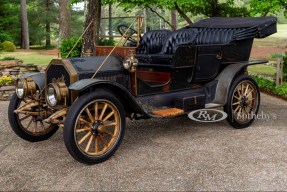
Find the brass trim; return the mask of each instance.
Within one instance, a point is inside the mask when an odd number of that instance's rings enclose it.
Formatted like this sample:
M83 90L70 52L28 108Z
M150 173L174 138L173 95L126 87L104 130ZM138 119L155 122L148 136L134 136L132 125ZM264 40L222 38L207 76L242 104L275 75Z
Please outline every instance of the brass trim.
M47 72L51 66L52 65L59 65L64 66L65 70L66 69L70 76L70 85L74 83L79 80L79 78L76 70L73 66L71 62L67 59L53 59L50 63L46 69L45 74L46 74L45 79L45 85L47 85ZM78 96L78 92L74 91L71 91L71 97L70 97L72 104L75 101Z

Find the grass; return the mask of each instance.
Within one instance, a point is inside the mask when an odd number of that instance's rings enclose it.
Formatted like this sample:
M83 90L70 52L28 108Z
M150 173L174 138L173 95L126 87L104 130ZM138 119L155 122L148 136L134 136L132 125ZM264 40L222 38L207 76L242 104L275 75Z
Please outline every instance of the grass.
M37 65L46 66L50 63L51 60L57 58L57 56L55 55L47 55L41 54L41 52L33 50L27 51L18 50L15 52L4 52L0 53L0 59L2 59L5 57L14 57L17 59L22 60L24 64L27 63L32 63Z
M250 66L248 68L248 72L252 73L253 74L263 75L266 76L270 77L274 77L276 72L276 68L275 67L262 64L258 65L256 65Z

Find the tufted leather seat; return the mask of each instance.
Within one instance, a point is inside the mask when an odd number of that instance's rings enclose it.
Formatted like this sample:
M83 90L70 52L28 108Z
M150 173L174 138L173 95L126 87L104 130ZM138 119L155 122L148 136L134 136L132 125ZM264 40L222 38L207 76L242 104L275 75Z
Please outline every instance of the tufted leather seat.
M229 44L233 39L234 41L234 33L239 30L237 29L226 29L202 28L198 28L198 35L196 39L196 44L200 45L209 44Z
M137 48L136 53L139 54L152 54L159 53L161 50L166 38L172 32L169 30L154 30L152 31L146 32L142 38L142 40L139 47Z
M144 63L163 64L168 65L172 65L172 63L173 55L178 46L178 45L187 44L194 44L197 34L197 29L188 28L184 28L171 33L164 43L164 45L159 53L153 54L141 55L139 61Z

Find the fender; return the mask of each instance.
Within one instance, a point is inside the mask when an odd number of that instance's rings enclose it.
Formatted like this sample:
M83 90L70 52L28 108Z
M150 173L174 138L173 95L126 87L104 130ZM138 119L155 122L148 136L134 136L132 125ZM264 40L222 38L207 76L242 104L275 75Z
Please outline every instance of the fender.
M134 114L139 115L141 116L134 116L135 119L150 118L151 116L145 112L141 106L137 103L135 99L127 89L121 85L113 81L94 79L83 79L79 81L78 81L71 85L69 87L70 90L79 92L80 94L83 93L90 92L96 89L97 88L101 88L108 89L111 91L115 92L116 95L123 101L124 101L125 105L124 104L125 109L132 113L136 113Z
M215 93L216 93L215 96L214 100L212 102L220 105L224 105L228 102L227 101L229 90L234 79L238 74L244 70L247 66L252 65L267 63L268 62L263 60L260 60L256 61L251 61L236 63L232 63L226 67L224 69L216 78L217 79L214 79L218 81Z
M39 88L40 91L44 89L45 87L45 74L43 73L37 72L39 73L26 73L19 77L18 79L22 79L30 77L32 77L32 78L36 84Z

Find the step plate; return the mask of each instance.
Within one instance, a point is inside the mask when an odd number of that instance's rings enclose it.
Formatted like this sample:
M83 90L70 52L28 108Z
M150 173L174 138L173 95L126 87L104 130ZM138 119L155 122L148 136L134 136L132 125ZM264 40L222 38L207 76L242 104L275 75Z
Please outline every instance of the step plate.
M162 117L172 117L184 114L184 111L182 109L174 108L168 108L168 109L153 111L152 113L155 115Z

